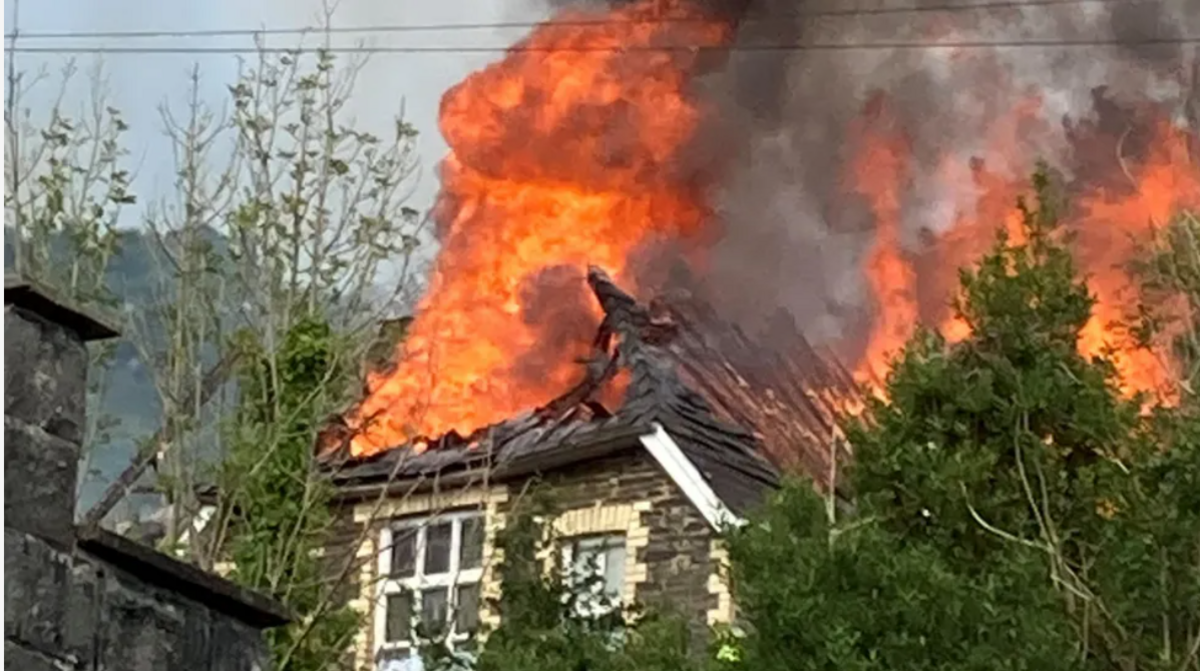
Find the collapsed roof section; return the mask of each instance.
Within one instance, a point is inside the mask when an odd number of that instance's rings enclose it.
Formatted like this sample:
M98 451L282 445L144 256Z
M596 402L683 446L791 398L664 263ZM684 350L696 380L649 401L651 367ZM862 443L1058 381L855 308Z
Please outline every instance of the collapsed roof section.
M857 389L844 369L812 349L793 328L793 346L785 353L756 346L738 327L719 320L712 311L689 295L666 296L643 306L616 286L602 270L591 268L587 279L605 314L594 342L595 355L580 384L546 405L463 438L454 433L426 443L418 450L406 445L365 458L352 458L344 447L324 457L343 493L374 491L390 482L405 487L415 479L499 479L557 468L632 447L662 430L725 506L740 516L779 484L781 470L800 470L824 487L836 479L836 465L844 448L834 420L843 404L857 401ZM622 405L610 411L596 399L619 376L626 385Z

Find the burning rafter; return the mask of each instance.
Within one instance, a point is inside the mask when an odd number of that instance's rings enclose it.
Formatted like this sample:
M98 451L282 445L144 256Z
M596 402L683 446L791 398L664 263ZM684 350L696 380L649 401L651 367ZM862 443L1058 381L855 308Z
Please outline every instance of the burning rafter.
M812 349L798 333L792 332L794 347L784 355L753 343L738 327L723 322L700 301L678 293L642 305L618 287L602 269L591 268L587 281L604 314L579 383L548 403L462 437L453 431L441 436L415 439L403 452L444 451L447 455L486 451L501 460L539 451L570 448L590 439L623 430L635 435L658 421L683 437L713 445L707 459L734 461L768 481L774 471L768 463L801 469L824 481L840 448L835 420L846 404L858 401L857 390L848 373L831 358ZM620 373L628 377L617 404L601 402ZM326 445L340 433L342 451L350 448L344 425L325 433Z
M695 287L720 305L722 317L787 303L806 333L829 333L859 382L883 379L895 354L919 323L939 328L953 342L969 335L970 326L952 312L958 269L980 257L1001 229L1020 239L1016 203L1038 158L1048 158L1064 174L1074 206L1062 215L1079 238L1074 250L1099 303L1079 345L1090 356L1111 347L1128 391L1164 388L1169 401L1172 372L1168 332L1147 351L1110 326L1135 306L1128 265L1150 233L1178 208L1200 208L1200 171L1186 150L1196 135L1172 122L1172 102L1157 95L1184 68L1163 69L1121 50L1060 52L1051 63L1040 50L964 49L840 52L721 53L722 48L777 29L812 38L803 19L737 22L748 3L737 0L632 0L566 11L531 31L513 50L446 93L439 119L451 151L441 167L442 189L435 215L441 245L432 283L393 368L372 374L364 400L344 417L344 435L361 458L425 434L452 445L521 421L571 424L564 417L624 415L662 361L720 417L755 429L772 449L835 436L834 409L861 403L844 371L791 335L772 341L773 352L750 346L742 333L689 299L639 307L599 274L589 278L602 308L588 294L577 269L594 262L638 295L653 294L654 251L668 247L697 278ZM902 28L926 40L991 36L990 14L973 10ZM1134 77L1119 105L1096 82L1076 84L1085 70ZM1057 20L999 17L1017 27L1069 25L1083 17L1071 9L1042 8ZM665 328L627 335L620 328L644 315ZM798 459L808 469L831 467L835 460L814 453ZM749 102L769 108L726 119L720 113ZM719 366L701 356L720 343Z

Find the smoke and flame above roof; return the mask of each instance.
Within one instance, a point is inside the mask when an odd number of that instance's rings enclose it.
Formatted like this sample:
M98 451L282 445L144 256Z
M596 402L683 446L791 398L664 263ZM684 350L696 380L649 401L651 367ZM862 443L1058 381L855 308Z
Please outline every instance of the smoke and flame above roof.
M589 356L579 362L578 382L547 403L464 435L453 431L388 447L394 448L356 456L356 464L337 473L342 483L442 471L448 467L468 467L481 460L504 471L525 463L569 460L591 451L618 448L663 428L673 437L689 460L704 472L726 501L736 506L757 500L758 488L778 485L778 467L796 468L815 475L822 485L832 480L845 448L835 421L838 414L862 400L851 377L836 361L809 347L803 337L785 324L777 325L779 342L789 333L787 351L764 350L735 325L722 321L706 304L684 291L676 291L643 305L619 288L602 268L591 267L585 280L603 316L594 333ZM337 451L326 456L336 463Z
M1099 304L1079 343L1082 352L1097 355L1111 346L1126 388L1172 395L1169 347L1138 349L1110 324L1130 311L1137 296L1126 266L1142 244L1179 209L1200 207L1200 168L1194 153L1200 66L1188 70L1185 50L1164 31L1200 32L1187 0L1139 3L1141 21L1130 23L1120 7L1036 7L843 17L840 22L819 4L639 0L608 7L565 10L521 40L507 55L446 92L440 127L451 149L441 168L442 190L436 213L441 246L434 275L394 366L371 375L364 401L346 416L355 455L369 455L420 437L467 435L556 402L594 380L599 333L614 315L591 272L594 301L583 268L597 265L636 296L650 296L684 285L723 322L733 322L779 352L770 320L782 306L812 343L834 348L861 383L881 379L891 356L921 322L941 329L952 341L968 335L951 310L959 268L984 253L1000 228L1019 236L1017 203L1037 159L1046 159L1062 176L1072 205L1064 214L1080 263ZM1006 45L1007 35L1030 41L1105 38L1088 49ZM614 409L628 380L616 374L587 393ZM784 48L804 44L860 44L859 49ZM810 395L823 393L816 377L794 383Z

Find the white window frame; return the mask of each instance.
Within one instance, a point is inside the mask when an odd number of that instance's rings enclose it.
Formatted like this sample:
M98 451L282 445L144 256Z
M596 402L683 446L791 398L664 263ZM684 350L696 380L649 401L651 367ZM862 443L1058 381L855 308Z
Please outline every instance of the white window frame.
M566 538L562 549L563 565L567 572L566 578L572 581L580 577L574 575L575 549L579 544L591 541L597 541L602 544L606 541L618 541L623 549L623 564L621 572L621 584L616 586L616 594L611 603L606 604L596 601L579 605L579 615L583 617L600 617L624 608L625 584L628 580L627 575L630 565L629 545L627 535L621 532L600 532L579 534ZM599 553L595 568L603 577L607 572L608 553Z
M483 509L466 509L427 516L402 518L391 522L381 530L374 614L374 652L372 668L378 668L378 656L384 651L413 651L412 641L386 641L387 609L387 596L409 591L413 593L412 616L418 622L423 615L420 594L423 590L443 587L447 588L448 630L446 641L453 648L470 639L470 633L455 631L457 620L454 605L457 587L470 584L478 585L482 609L483 557L479 567L467 569L460 568L463 521L476 518L486 530L486 518ZM430 575L424 573L427 528L447 522L452 523L449 564L446 573ZM391 577L393 542L394 533L416 531L414 575L407 578Z

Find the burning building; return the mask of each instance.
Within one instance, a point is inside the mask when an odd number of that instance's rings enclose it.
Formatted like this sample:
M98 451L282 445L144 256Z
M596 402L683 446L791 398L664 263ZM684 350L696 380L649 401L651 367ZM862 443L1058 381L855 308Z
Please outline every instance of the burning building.
M478 598L496 585L485 556L523 483L540 476L561 491L567 507L559 530L614 567L611 588L623 598L675 600L708 622L730 616L729 594L714 576L721 554L713 532L723 518L735 519L774 486L782 469L799 468L825 487L836 481L839 448L833 416L888 371L889 359L920 324L939 329L953 342L969 334L952 309L958 268L975 260L1002 230L1020 240L1018 200L1038 159L1058 173L1071 205L1060 213L1098 306L1078 345L1084 354L1112 356L1127 391L1148 391L1171 403L1175 377L1166 335L1146 348L1112 325L1136 308L1137 291L1128 263L1177 210L1200 207L1195 126L1200 113L1200 66L1195 65L1200 16L1193 0L1036 0L956 6L933 0L848 9L841 1L635 0L573 6L538 27L499 60L451 89L442 100L441 129L451 149L441 168L442 191L436 214L440 250L430 286L391 364L371 374L363 401L346 414L334 457L347 534L368 537L351 599L374 623L358 642L361 664L409 654L409 615L453 619L459 639L493 616Z
M612 598L624 604L670 602L691 617L701 638L707 625L731 621L732 599L722 579L719 532L725 524L734 524L780 482L780 463L818 474L821 487L830 487L845 449L834 420L846 403L856 402L856 387L847 372L809 347L797 332L788 353L768 353L688 294L677 294L643 305L619 289L602 270L593 268L586 279L603 314L579 382L547 404L464 436L453 432L432 441L422 440L339 464L334 476L343 510L342 535L333 546L354 547L353 539L365 537L364 561L353 583L374 625L360 640L360 666L411 656L411 618L439 622L453 611L451 640L469 641L482 624L498 623L486 598L498 595L492 547L512 508L536 481L550 487L561 514L554 524L576 560L597 559Z

